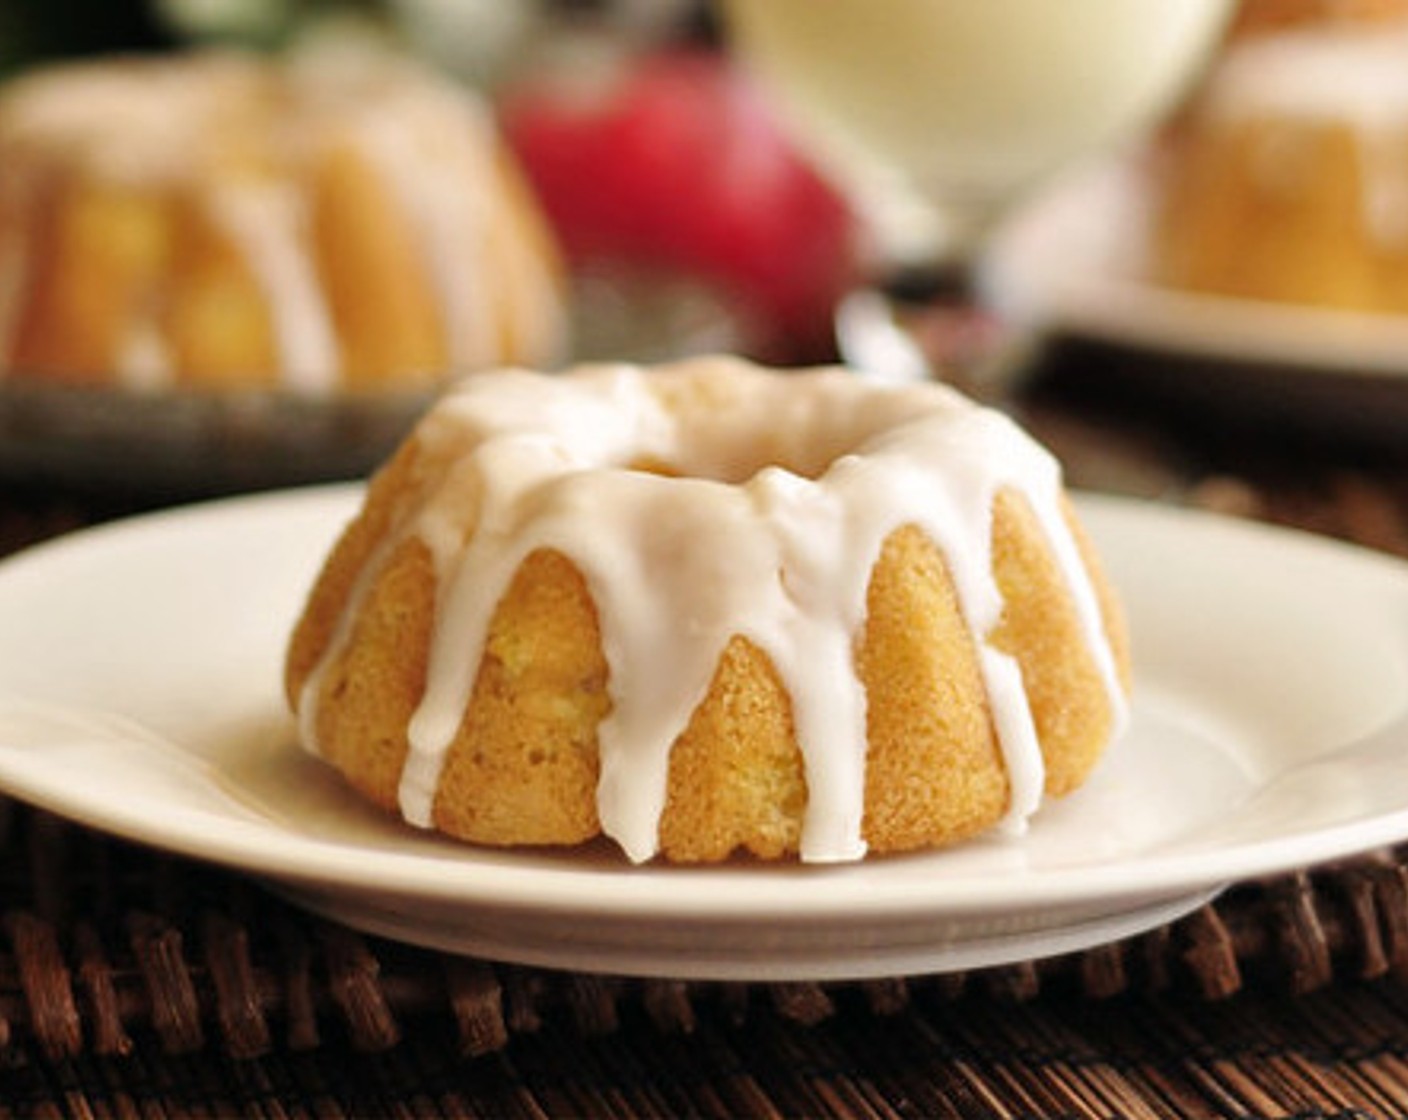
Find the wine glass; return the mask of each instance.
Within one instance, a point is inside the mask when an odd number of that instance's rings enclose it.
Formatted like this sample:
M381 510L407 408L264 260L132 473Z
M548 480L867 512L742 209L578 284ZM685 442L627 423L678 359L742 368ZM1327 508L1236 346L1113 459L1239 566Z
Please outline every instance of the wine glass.
M837 314L837 337L843 356L868 373L897 379L939 374L960 381L981 380L980 359L995 353L973 290L975 263L995 225L1036 186L1073 161L1150 124L1181 95L1218 40L1232 8L1232 0L721 0L726 30L734 50L772 93L797 140L851 197L871 239L876 264L874 285L845 298ZM931 345L917 346L912 327L926 321ZM928 359L938 349L952 359L936 372Z

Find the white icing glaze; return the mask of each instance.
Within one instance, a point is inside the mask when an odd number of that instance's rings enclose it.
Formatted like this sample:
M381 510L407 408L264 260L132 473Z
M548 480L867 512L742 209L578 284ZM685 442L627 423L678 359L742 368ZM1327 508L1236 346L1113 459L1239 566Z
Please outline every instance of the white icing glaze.
M1402 127L1408 116L1408 27L1394 24L1386 26L1315 26L1254 37L1235 44L1218 66L1209 90L1213 110L1232 115L1286 115L1312 119L1346 121L1371 127Z
M404 114L387 110L365 116L358 133L363 151L389 185L413 224L428 275L437 292L451 369L479 369L493 360L492 306L493 286L476 280L484 275L485 249L489 220L487 195L497 188L492 169L481 155L445 141L455 135L483 136L487 125L474 113L454 113L448 105L427 105L417 131L404 128ZM454 118L447 129L446 115Z
M1126 705L1094 590L1062 514L1060 469L1053 458L1004 417L938 385L879 385L838 369L769 374L732 359L706 358L648 372L629 366L585 367L556 377L512 371L467 378L430 413L416 432L425 456L454 464L370 561L322 663L306 682L298 705L305 744L311 747L322 678L350 632L347 623L380 564L408 533L420 537L432 555L440 583L426 690L409 728L410 751L399 791L405 819L429 827L440 771L469 701L492 613L522 561L537 549L558 549L580 569L598 611L612 708L598 729L601 765L597 804L603 829L637 862L655 854L671 746L705 695L727 641L741 634L767 654L789 694L809 792L800 856L820 862L860 858L866 745L865 694L853 662L872 570L886 538L901 525L916 524L942 550L966 619L976 636L991 633L1003 610L990 555L993 500L1006 487L1024 495L1049 540L1120 724ZM1019 669L1013 658L980 641L979 658L1011 784L1009 827L1019 827L1040 802L1045 771ZM630 469L636 463L667 463L681 478ZM467 513L476 528L464 540Z
M1401 245L1408 241L1408 156L1405 152L1405 134L1408 130L1408 25L1396 23L1387 25L1310 27L1259 36L1238 43L1221 62L1209 86L1206 104L1213 117L1227 121L1278 120L1347 125L1357 138L1366 227L1380 245ZM1267 174L1276 176L1275 160L1262 164Z
M240 249L264 295L276 338L280 369L287 384L303 391L318 392L333 388L340 365L339 349L332 317L308 251L302 200L291 185L245 183L217 190L211 201L213 217Z
M254 60L231 54L204 56L154 67L134 59L40 69L10 84L0 108L0 134L9 148L34 158L59 162L80 160L99 178L128 185L143 186L179 180L188 174L192 159L207 151L235 117L234 107L248 105L262 87L261 69Z
M124 339L116 360L116 372L124 385L141 390L153 390L168 386L173 379L170 358L164 339L152 317L145 314L133 322Z
M481 105L446 89L421 89L415 107L392 100L361 117L355 135L361 151L387 182L414 226L429 278L437 292L451 370L483 369L501 359L503 339L561 338L565 332L551 259L546 253L524 252L522 215L515 213L498 161L493 121ZM536 356L545 362L557 356L547 351Z

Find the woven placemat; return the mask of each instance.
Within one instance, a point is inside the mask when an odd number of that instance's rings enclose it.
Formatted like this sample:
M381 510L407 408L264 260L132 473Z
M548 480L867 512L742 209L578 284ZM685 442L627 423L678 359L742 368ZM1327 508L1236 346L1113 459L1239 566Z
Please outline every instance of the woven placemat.
M696 983L555 972L454 956L383 941L304 913L240 876L111 839L12 802L0 867L5 910L0 917L0 1048L22 1039L52 1060L128 1053L135 1033L153 1035L167 1055L217 1048L235 1058L319 1047L330 1034L364 1052L395 1048L408 1021L437 1020L454 1033L460 1052L478 1055L503 1048L515 1034L536 1032L547 1020L570 1023L583 1036L611 1034L625 1015L644 1016L663 1034L689 1033L703 1008L740 1020L760 1005L789 1021L813 1025L829 1020L839 1002L860 1002L877 1017L898 1014L916 999L983 998L1015 1005L1054 992L1091 1000L1175 989L1211 1002L1252 986L1303 995L1339 981L1408 977L1408 848L1382 851L1342 864L1236 887L1195 913L1149 934L1071 955L968 973L844 983Z

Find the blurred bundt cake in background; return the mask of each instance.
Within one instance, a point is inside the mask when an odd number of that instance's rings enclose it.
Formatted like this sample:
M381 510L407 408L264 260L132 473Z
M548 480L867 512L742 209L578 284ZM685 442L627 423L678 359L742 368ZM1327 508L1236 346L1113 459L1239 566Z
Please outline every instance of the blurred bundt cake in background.
M1151 179L1151 278L1165 286L1198 293L1350 311L1408 313L1408 5L1399 0L1321 0L1317 3L1249 4L1240 26L1192 107L1158 150Z
M552 363L563 355L566 316L555 240L479 97L399 57L310 52L278 60L226 53L193 53L48 65L15 79L0 94L0 369L4 374L157 388L174 385L283 386L309 393L431 383L451 372L515 362Z

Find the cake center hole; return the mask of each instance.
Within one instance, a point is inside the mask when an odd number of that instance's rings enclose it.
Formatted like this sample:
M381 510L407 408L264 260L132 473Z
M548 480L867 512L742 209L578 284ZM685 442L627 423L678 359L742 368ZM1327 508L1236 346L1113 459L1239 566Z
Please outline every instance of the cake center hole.
M703 462L696 460L684 465L652 457L640 457L627 464L627 470L669 478L699 479L731 485L743 484L760 472L771 467L776 467L811 480L819 479L835 459L828 457L824 460L807 461L792 457L773 456L760 459L755 457Z
M896 394L871 392L858 380L854 382L828 382L816 393L801 392L802 386L780 381L757 398L740 402L683 400L672 407L676 423L665 444L645 447L627 463L630 470L665 477L695 479L739 486L770 467L784 470L807 480L820 480L841 457L863 452L885 433L913 417L913 399Z

